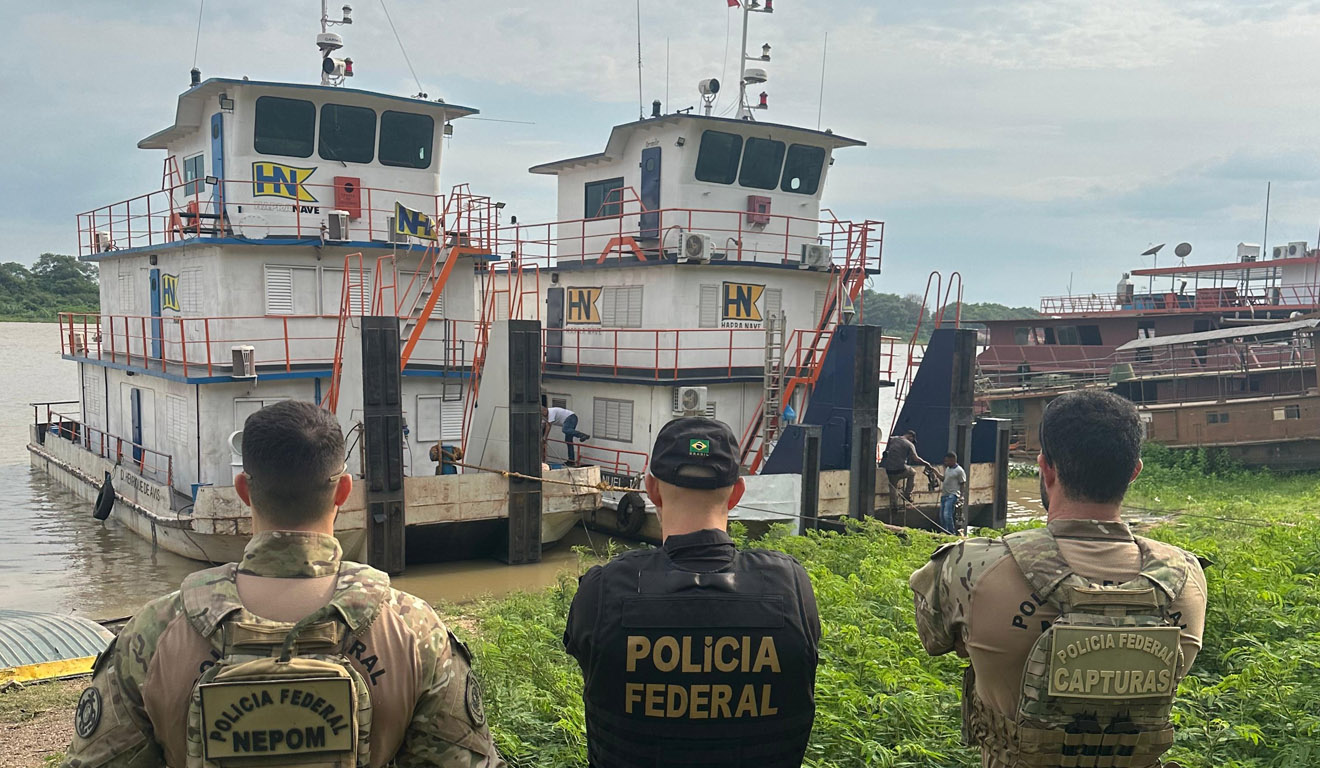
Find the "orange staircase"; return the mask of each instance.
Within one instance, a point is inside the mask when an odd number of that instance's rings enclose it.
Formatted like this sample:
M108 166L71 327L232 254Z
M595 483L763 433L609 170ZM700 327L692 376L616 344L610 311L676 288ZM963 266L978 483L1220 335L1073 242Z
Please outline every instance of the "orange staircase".
M804 414L811 391L818 379L836 327L845 306L854 306L865 284L867 257L873 222L849 223L847 235L848 248L844 264L836 267L821 312L814 329L795 330L784 347L795 350L795 354L784 362L784 376L779 377L783 388L778 400L782 407L772 416L763 413L766 398L764 394L740 442L740 459L743 470L755 474L768 456L767 449L779 433L783 405L791 404L799 386L804 388L800 403L795 408L799 414Z

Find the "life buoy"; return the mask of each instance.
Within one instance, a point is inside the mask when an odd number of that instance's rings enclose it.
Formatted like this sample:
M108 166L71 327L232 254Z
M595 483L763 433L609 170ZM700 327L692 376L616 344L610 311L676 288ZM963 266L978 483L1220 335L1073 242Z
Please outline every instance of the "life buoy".
M628 492L618 501L616 509L616 525L619 533L626 536L632 536L637 534L645 524L646 512L645 502L641 495L635 492Z
M115 498L115 493L110 473L106 472L104 481L99 492L95 503L93 515L95 519L103 521L109 517L113 509Z

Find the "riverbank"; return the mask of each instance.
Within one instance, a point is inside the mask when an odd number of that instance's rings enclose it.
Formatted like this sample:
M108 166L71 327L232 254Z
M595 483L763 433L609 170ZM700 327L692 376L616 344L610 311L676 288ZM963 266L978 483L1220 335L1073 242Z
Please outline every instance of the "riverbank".
M1206 571L1211 595L1204 648L1181 688L1175 715L1180 731L1171 757L1189 768L1254 768L1315 765L1320 730L1320 576L1320 476L1239 472L1204 457L1170 458L1153 451L1129 499L1132 505L1168 515L1169 523L1143 532L1185 547L1214 562ZM815 768L865 766L975 766L980 760L958 742L961 661L953 657L927 658L917 641L906 579L945 538L916 532L905 540L869 524L855 534L794 537L775 532L759 544L789 552L805 563L813 581L824 627L817 683L817 716L807 763ZM586 556L548 589L462 605L439 604L438 611L473 649L485 692L487 713L501 750L514 766L585 766L581 679L575 663L562 653L561 633L576 584L574 573L594 561ZM12 743L9 721L1 719L0 753L9 755ZM64 729L71 728L71 707L65 704ZM13 766L41 766L39 759Z

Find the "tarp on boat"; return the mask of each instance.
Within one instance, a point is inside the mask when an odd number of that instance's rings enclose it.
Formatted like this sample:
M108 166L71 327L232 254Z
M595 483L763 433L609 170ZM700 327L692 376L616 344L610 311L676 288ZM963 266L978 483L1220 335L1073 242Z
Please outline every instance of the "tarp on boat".
M78 675L90 672L93 660L113 639L113 634L102 626L86 618L47 613L7 609L0 609L0 683L11 681L24 682Z

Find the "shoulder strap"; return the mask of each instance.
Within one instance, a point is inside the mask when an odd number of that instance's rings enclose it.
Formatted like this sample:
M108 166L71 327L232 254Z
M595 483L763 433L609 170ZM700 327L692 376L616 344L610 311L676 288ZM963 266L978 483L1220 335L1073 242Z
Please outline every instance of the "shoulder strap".
M1082 582L1060 552L1057 541L1047 528L1038 528L1005 535L1003 540L1011 555L1017 563L1038 597L1046 601L1070 577Z
M224 619L243 607L238 595L236 580L237 564L232 563L192 573L181 583L180 598L187 619L191 627L205 638L211 638Z
M1168 602L1176 601L1190 575L1189 555L1178 547L1162 542L1142 537L1134 537L1140 551L1142 564L1140 575L1158 587L1164 594Z

